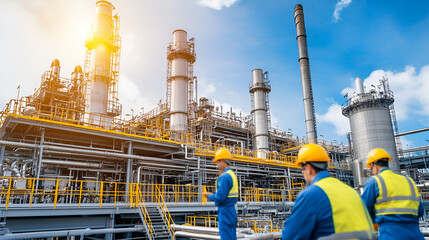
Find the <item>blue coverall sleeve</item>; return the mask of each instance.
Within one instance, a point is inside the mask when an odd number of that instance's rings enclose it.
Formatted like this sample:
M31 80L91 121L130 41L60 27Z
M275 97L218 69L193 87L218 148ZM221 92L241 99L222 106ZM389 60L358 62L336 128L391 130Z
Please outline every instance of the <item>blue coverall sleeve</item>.
M282 233L282 240L305 239L311 239L316 223L317 218L317 214L315 214L314 208L318 206L317 202L320 201L320 197L315 196L314 192L304 190L297 198L294 206L292 210L292 214L288 217L285 223Z
M374 205L379 194L378 185L376 179L372 177L367 180L367 181L364 187L363 193L361 197L363 200L373 221L375 220L375 218Z
M424 209L423 204L421 199L420 202L418 212L418 217L421 218L424 216Z
M212 195L208 195L207 198L208 200L218 202L226 201L229 193L229 191L232 187L232 179L230 175L228 174L223 174L218 178L217 185L217 192Z

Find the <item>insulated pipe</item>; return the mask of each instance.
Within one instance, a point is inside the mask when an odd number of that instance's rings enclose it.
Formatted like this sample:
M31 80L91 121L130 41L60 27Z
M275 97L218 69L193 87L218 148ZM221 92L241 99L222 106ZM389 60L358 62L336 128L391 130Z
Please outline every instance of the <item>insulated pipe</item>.
M309 60L308 56L306 36L305 25L304 21L303 8L301 4L296 4L294 14L297 34L297 38L299 54L299 60L301 76L303 96L304 107L307 138L308 142L316 142L317 138L316 121L315 116L314 103L312 89Z
M278 239L282 237L282 232L272 232L268 233L258 233L248 236L245 237L244 240L254 240L273 239Z
M253 69L252 72L252 85L249 89L250 94L253 94L253 100L252 112L254 116L255 122L255 138L257 154L257 158L265 158L265 152L269 150L268 137L268 114L267 101L266 97L268 92L270 92L270 87L265 83L262 69Z
M37 232L21 233L9 234L1 235L0 239L4 240L21 239L30 239L47 238L58 237L79 236L83 236L100 234L113 233L139 232L146 231L141 227L134 227L132 228L116 228L94 229L88 229L90 228L84 229L73 230L53 231Z
M181 231L177 231L179 232L175 232L175 236L180 237L196 238L199 239L208 239L219 240L221 239L219 235L212 235L199 233L189 232Z
M157 166L177 169L185 169L185 166L171 165L170 160L161 158L151 157L147 157L134 155L119 153L104 151L97 151L82 149L71 148L54 146L50 146L44 145L43 148L45 150L53 150L65 152L82 153L92 155L104 156L109 157L114 157L123 159L132 158L130 159L143 160L136 163L142 165L155 165ZM16 146L30 148L40 148L40 146L35 144L21 143L9 141L0 140L0 145L11 146ZM164 162L170 164L158 164L152 163L149 161L155 161Z
M15 160L11 165L10 167L13 172L16 172L14 173L18 176L16 177L21 177L21 173L18 168L17 164L19 163L19 160Z
M43 159L41 164L58 165L71 166L80 167L99 168L103 167L102 166L101 164L95 163L84 162L68 161L59 160Z
M203 233L207 233L218 234L219 232L219 228L209 227L192 226L184 225L172 224L171 227L176 231L182 230L183 231L191 231Z

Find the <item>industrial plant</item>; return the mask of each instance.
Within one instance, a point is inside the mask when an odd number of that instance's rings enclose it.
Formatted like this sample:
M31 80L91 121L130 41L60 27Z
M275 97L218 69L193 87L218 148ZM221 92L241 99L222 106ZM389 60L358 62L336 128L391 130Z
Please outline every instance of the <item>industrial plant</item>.
M219 148L227 148L233 155L231 167L237 175L239 189L237 238L242 239L280 239L284 222L290 214L295 198L306 187L302 171L295 163L300 146L307 143L316 143L324 147L330 156L329 171L332 176L357 189L362 188L371 171L365 168L366 154L375 147L384 148L393 158L390 166L393 171L408 175L423 189L429 177L427 170L428 146L404 150L398 137L429 130L425 128L399 134L395 117L394 96L387 79L380 79L380 85L374 88L365 88L361 79L356 78L356 92L342 105L342 114L350 119L351 131L348 144L339 144L318 139L303 9L299 4L294 10L305 116L306 136L299 137L271 125L270 104L269 98L272 87L268 72L263 69L249 69L249 90L250 113L244 114L215 105L213 100L198 94L198 78L194 74L194 64L197 60L197 42L187 30L177 29L172 34L172 41L166 48L167 73L165 83L166 98L153 109L125 119L118 93L120 81L121 35L119 13L110 2L102 0L96 2L96 19L91 33L84 44L86 55L82 66L77 64L69 77L61 71L61 59L54 59L41 76L40 85L31 95L9 100L0 113L0 239L219 239L215 203L202 201L203 190L215 192L216 179L219 173L212 161L215 153ZM403 153L426 151L412 156Z

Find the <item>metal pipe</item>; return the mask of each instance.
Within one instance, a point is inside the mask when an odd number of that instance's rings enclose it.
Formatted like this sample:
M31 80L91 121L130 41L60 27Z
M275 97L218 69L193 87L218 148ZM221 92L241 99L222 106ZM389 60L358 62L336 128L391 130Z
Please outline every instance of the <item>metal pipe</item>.
M403 136L413 134L422 132L427 131L429 131L429 128L423 128L421 129L420 129L409 131L396 134L395 137Z
M192 226L184 225L172 224L171 227L176 231L182 230L183 231L192 231L196 232L218 234L219 232L219 228L209 227Z
M16 161L13 161L10 167L13 172L16 172L14 173L18 176L16 177L21 177L21 174L18 168L18 166L16 166L19 162L19 160L14 160Z
M117 233L136 232L145 231L143 227L134 227L130 228L117 228L95 229L88 229L90 228L84 229L73 230L53 231L38 232L20 233L10 234L10 233L3 235L0 237L2 240L23 239L33 239L42 238L57 237L80 236L94 235L98 234Z
M361 78L357 77L356 79L355 77L355 82L356 90L357 94L363 94L364 92L364 87L363 82Z
M21 169L22 175L23 177L27 177L25 176L27 169L27 167L28 165L34 163L31 161L33 161L32 159L28 159L23 162L25 162L23 166L22 167L22 171Z
M3 170L2 172L3 167L1 166L3 166L4 156L5 150L5 146L0 146L0 174L2 174Z
M304 107L306 128L307 134L307 138L309 142L316 142L317 136L316 121L315 116L314 103L312 89L309 60L307 46L305 26L304 20L303 9L302 5L296 4L294 14L297 34L297 38L299 54L299 60L301 76L303 96Z
M37 177L36 184L36 189L38 189L39 184L39 180L41 168L42 157L43 153L43 148L44 138L45 130L46 129L42 128L41 139L39 149L39 156L38 161L37 172L36 179Z
M219 240L221 239L219 235L213 235L197 233L192 232L178 231L179 232L175 232L175 236L180 237L185 237L201 239L210 239Z
M272 239L278 239L282 237L282 232L272 232L268 233L258 233L248 236L245 237L244 240L255 240Z
M58 160L48 159L43 159L42 162L43 164L56 165L72 166L79 167L99 168L102 168L102 164L96 163L85 162L69 161Z

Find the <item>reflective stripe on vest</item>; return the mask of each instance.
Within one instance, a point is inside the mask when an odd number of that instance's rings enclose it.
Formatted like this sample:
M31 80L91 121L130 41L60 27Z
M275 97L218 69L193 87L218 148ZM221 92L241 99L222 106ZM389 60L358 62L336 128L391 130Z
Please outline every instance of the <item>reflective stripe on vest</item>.
M332 216L335 232L334 234L320 238L324 240L333 239L375 239L373 228L373 225L367 210L361 198L355 190L333 177L327 177L316 182L315 185L319 186L325 193L329 199L332 211Z
M228 194L228 198L238 197L238 183L237 178L234 172L230 169L225 173L229 174L231 176L233 184L231 189L230 190ZM217 187L217 183L218 179L216 179L216 189Z
M376 216L382 215L395 214L405 214L418 215L418 209L420 201L419 197L418 192L415 185L411 179L398 174L393 173L391 170L386 170L378 175L374 176L377 181L378 186L379 190L379 194L374 205L375 211ZM385 184L387 180L389 184Z

